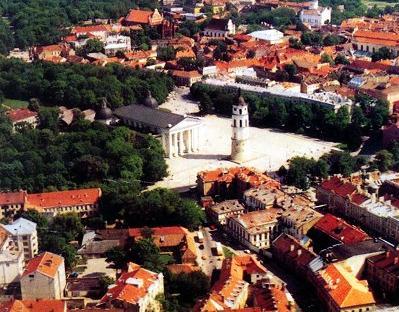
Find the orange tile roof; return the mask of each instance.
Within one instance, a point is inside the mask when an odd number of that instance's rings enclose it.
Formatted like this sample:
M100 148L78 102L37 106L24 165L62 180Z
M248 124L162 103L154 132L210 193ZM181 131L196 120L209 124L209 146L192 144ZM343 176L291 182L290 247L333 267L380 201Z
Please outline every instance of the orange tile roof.
M387 46L391 46L394 47L399 46L399 34L398 34L391 32L383 32L367 31L359 30L355 32L353 36L355 40L361 43L369 43Z
M373 294L368 287L367 281L363 280L358 280L353 274L349 265L344 262L340 262L336 263L330 264L327 267L319 272L319 281L324 290L335 303L342 309L347 309L352 307L374 305L375 301Z
M135 304L148 293L148 289L157 281L158 277L156 273L147 270L136 264L130 264L129 269L132 271L123 273L116 282L116 286L110 288L100 301L100 305L101 304L111 301L116 300L132 304ZM138 281L143 284L139 286L132 283L133 280Z
M107 32L108 30L106 26L104 25L89 25L87 26L77 26L72 29L71 33L73 34L77 34L99 32Z
M184 78L197 78L202 76L199 72L195 70L191 71L173 70L172 69L171 74L173 77Z
M0 303L0 312L62 312L66 311L66 302L59 300L45 300L39 299L41 300L14 300L6 302Z
M6 112L8 113L6 113L9 119L14 123L19 122L31 117L36 117L38 116L37 112L32 111L26 108L20 108L16 109L13 109Z
M94 205L98 204L100 198L102 193L100 188L93 188L89 189L83 189L62 191L50 192L46 193L28 194L27 197L26 208L30 208L40 210L51 208L70 206L83 205Z
M22 191L18 192L6 192L0 193L0 206L5 205L14 204L24 204L26 195L27 194L26 191Z
M35 272L39 272L51 278L55 278L57 272L60 266L64 264L64 260L61 256L48 252L44 252L29 261L21 277L31 274Z
M125 20L129 22L143 24L148 24L153 13L152 11L138 10L133 9L132 11L131 9Z

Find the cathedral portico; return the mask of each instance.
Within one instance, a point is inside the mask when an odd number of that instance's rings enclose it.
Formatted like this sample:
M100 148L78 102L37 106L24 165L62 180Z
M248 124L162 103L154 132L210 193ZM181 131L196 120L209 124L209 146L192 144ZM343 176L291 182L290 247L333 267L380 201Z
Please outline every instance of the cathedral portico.
M186 154L195 153L199 151L200 144L199 141L200 129L200 125L197 119L188 120L189 126L185 129L164 129L161 135L162 144L163 144L165 152L165 156L169 158L181 156Z

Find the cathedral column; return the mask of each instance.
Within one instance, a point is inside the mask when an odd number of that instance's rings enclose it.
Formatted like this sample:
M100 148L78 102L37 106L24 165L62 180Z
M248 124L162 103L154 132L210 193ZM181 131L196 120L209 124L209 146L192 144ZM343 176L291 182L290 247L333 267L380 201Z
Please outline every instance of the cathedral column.
M179 155L183 155L184 153L184 144L183 137L183 133L182 131L178 133L178 153Z
M193 146L192 129L189 129L187 132L188 141L187 148L188 152L194 152Z
M168 157L171 158L173 157L172 144L172 134L170 133L168 133Z

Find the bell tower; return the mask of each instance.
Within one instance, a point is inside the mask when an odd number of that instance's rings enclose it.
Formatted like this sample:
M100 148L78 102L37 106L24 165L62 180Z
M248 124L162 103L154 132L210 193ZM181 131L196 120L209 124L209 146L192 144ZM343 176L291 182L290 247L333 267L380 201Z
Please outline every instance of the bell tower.
M247 160L247 147L249 135L249 125L248 106L243 97L239 95L237 103L232 106L232 137L231 160L234 162L241 163Z

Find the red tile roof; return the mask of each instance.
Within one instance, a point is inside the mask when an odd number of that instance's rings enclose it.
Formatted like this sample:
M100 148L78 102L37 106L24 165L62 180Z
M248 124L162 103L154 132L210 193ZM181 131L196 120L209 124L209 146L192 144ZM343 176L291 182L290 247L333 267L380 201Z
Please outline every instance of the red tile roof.
M33 273L38 272L51 278L55 278L57 272L60 266L64 265L64 260L61 256L48 252L44 252L29 261L22 275L22 277Z
M26 191L22 191L18 192L8 192L0 193L0 206L5 205L14 204L21 204L21 205L25 203Z
M314 228L341 242L345 244L353 244L362 241L370 239L370 237L361 229L347 223L345 221L330 214L327 214L321 218L314 226Z
M34 112L26 108L21 108L17 109L14 109L7 111L7 115L12 122L14 123L23 121L28 118L32 117L36 117L38 116L37 112Z
M71 33L74 34L83 34L97 32L107 32L108 30L106 26L104 25L89 25L87 26L77 26L72 29Z
M94 205L98 203L102 193L100 188L92 188L90 189L83 189L62 191L50 192L46 193L28 194L27 199L26 208L31 208L39 210L51 208L70 206L85 205Z
M0 304L0 312L62 312L66 311L66 302L59 300L45 300L39 299L41 300L13 300L8 302L4 302Z

